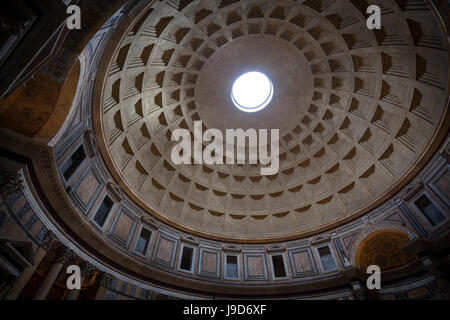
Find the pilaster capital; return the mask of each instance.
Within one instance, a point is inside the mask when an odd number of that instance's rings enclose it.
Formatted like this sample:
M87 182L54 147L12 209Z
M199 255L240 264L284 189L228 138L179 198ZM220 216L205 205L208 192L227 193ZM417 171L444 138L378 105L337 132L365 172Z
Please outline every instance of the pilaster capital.
M81 275L85 278L86 278L92 275L96 270L96 269L93 265L88 262L83 262L81 266Z
M101 277L100 284L105 287L109 287L111 283L114 279L114 277L108 273L103 273Z
M59 241L56 236L53 232L49 230L45 235L42 241L41 246L47 251L48 251L55 245L59 243Z
M64 264L67 264L74 256L75 255L73 251L70 249L62 245L56 249L56 262Z

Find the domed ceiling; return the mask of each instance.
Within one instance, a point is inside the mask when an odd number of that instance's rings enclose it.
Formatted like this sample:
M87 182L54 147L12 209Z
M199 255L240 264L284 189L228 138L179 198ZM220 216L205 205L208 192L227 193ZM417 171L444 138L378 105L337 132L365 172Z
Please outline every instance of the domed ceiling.
M105 78L103 101L100 111L102 153L119 184L132 199L151 214L177 227L206 237L254 241L306 235L354 218L377 205L406 181L426 152L445 118L448 89L448 52L439 26L431 11L408 10L415 6L428 7L424 1L313 0L301 1L172 0L158 1L131 28L118 47ZM261 176L259 165L174 165L171 159L172 132L179 127L193 131L194 121L202 120L205 128L229 129L248 128L280 129L280 171L272 176ZM230 95L233 82L239 75L252 70L262 71L272 80L275 94L270 105L258 113L245 113L234 107ZM366 7L375 3L382 8L382 29L370 31L366 25Z

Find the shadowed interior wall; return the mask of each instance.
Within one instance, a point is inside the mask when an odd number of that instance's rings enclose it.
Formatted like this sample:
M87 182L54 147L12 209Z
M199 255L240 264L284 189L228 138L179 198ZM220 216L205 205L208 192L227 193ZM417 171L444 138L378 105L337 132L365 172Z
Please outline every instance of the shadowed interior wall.
M62 85L43 74L39 74L25 84L25 88L20 88L11 94L8 98L0 100L0 125L5 128L15 131L29 137L35 137L44 142L50 141L61 127L65 121L75 95L80 74L80 62L77 60L68 77Z

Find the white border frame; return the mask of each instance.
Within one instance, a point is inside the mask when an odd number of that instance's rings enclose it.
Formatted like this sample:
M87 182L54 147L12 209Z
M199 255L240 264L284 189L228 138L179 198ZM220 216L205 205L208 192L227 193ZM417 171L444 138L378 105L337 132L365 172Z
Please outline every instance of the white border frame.
M95 206L95 210L93 210L93 212L90 217L89 220L95 227L103 233L108 225L109 225L110 219L112 219L113 214L116 210L117 204L107 192L105 192L105 194L101 197L101 201ZM101 226L95 222L94 218L97 214L98 210L105 199L107 196L113 203L113 205L108 213L108 214L103 225L104 226Z
M241 253L224 253L224 264L223 262L224 270L224 279L227 280L241 281L242 278L241 273ZM228 276L227 269L227 257L229 256L233 256L237 257L237 278L235 278Z
M319 262L320 267L322 272L325 273L331 273L336 271L340 269L339 268L335 254L333 248L332 248L330 243L325 243L313 247L317 255ZM335 264L335 268L329 270L325 270L324 266L323 265L322 258L320 254L319 249L323 248L324 247L328 247L332 256L334 264Z
M273 252L275 253L270 253L269 256L271 268L271 272L272 278L274 281L284 280L288 280L290 279L288 270L287 265L286 258L286 254L283 252ZM281 256L283 261L283 265L286 276L284 277L276 277L273 263L273 257L276 256Z
M447 209L444 210L441 204L440 205L438 201L435 200L433 196L430 196L431 193L426 189L412 197L408 203L421 221L433 231L437 229L447 222L449 220L449 216L446 213ZM426 196L433 205L437 207L437 208L444 217L444 221L443 219L439 224L433 226L429 219L416 204L415 202L420 198L423 196Z
M149 250L152 244L153 239L155 234L155 230L143 224L142 223L138 229L138 232L132 247L133 247L132 252L137 255L143 258L147 258L147 256L149 252ZM142 253L141 253L137 251L136 250L138 240L143 229L145 229L151 232L150 238L149 238L147 247L143 255Z

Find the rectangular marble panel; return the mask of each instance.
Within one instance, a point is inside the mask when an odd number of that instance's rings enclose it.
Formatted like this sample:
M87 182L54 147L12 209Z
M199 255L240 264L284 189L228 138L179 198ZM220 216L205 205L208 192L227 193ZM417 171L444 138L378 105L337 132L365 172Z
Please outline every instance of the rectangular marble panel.
M73 190L70 194L74 201L83 212L86 213L90 210L92 206L98 197L103 187L103 182L101 177L96 166L91 164L85 171L74 185Z
M199 263L198 274L204 276L208 277L219 278L220 274L220 251L202 247L200 247L199 256Z
M158 232L154 251L152 260L155 262L171 268L173 268L175 257L178 239L171 235L166 233Z
M87 205L90 199L94 194L97 187L98 187L99 183L92 171L93 170L88 170L88 171L82 178L75 191L84 205Z
M309 276L317 274L317 270L314 262L310 248L299 248L293 249L288 251L292 269L294 277L296 278Z
M115 217L110 230L109 235L111 238L124 247L128 248L133 234L136 228L137 224L137 217L127 209L123 208L122 207Z
M268 276L267 269L265 253L244 253L244 258L245 280L268 280Z

